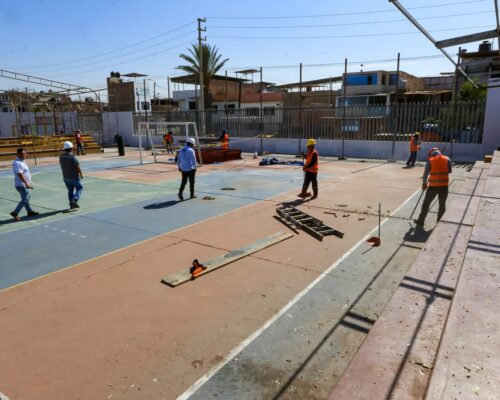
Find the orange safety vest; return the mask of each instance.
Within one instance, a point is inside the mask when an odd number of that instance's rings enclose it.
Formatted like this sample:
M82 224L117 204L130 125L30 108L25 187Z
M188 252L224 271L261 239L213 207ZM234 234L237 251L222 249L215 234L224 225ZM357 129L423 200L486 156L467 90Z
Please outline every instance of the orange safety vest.
M416 140L415 137L411 137L410 142L410 152L417 152L420 148L420 146L418 145Z
M223 134L222 143L221 145L222 149L227 150L228 148L229 137L228 133Z
M316 162L312 167L304 168L304 171L315 173L317 173L319 169L319 156L316 150L309 151L309 149L306 155L306 160L305 165L309 165L311 162L314 154L316 154Z
M432 187L447 187L449 183L448 157L441 154L429 157L430 163L429 186Z

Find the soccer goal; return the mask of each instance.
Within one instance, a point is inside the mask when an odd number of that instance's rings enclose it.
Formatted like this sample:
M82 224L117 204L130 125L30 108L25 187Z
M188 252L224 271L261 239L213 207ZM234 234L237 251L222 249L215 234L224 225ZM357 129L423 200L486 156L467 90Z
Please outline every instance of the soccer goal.
M185 142L190 137L194 137L197 144L197 150L200 162L200 165L203 165L201 150L201 146L199 140L197 128L195 122L181 122L159 121L152 122L138 122L138 132L136 133L139 137L139 147L142 152L142 137L145 136L147 142L147 146L151 148L156 163L162 162L157 159L157 150L154 144L162 143L163 136L169 131L171 131L174 137Z

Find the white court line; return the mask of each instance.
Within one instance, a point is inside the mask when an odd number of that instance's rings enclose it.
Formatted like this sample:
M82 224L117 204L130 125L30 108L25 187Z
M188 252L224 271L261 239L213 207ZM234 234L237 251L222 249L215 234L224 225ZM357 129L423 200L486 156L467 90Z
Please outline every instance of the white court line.
M378 230L378 224L365 236L331 265L329 268L322 273L301 292L294 297L291 301L275 314L262 326L258 330L253 333L230 352L219 364L215 366L206 374L200 378L189 388L178 397L177 400L186 400L196 393L200 387L204 384L230 361L239 353L244 349L264 331L279 318L284 314L332 271L345 259ZM409 197L396 209L380 223L383 225L388 221L414 197L414 196L422 190L418 189Z

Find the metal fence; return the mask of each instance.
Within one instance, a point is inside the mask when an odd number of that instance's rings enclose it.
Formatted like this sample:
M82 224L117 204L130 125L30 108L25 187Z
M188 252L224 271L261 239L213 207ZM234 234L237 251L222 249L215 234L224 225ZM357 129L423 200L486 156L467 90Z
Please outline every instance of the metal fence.
M224 128L233 136L247 138L255 137L276 138L290 138L295 139L311 137L322 139L369 140L380 141L407 141L410 135L417 131L421 132L421 140L435 142L481 143L483 130L485 102L452 102L448 103L412 103L406 104L335 107L293 108L254 107L250 108L221 110L153 112L148 114L149 122L194 122L203 136L219 136ZM137 112L134 116L134 128L137 132L138 122L145 122L145 115ZM165 132L153 132L162 136Z

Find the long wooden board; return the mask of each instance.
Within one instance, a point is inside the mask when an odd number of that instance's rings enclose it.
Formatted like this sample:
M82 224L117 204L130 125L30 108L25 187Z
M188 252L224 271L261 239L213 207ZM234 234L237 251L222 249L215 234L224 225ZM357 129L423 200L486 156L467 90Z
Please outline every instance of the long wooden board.
M232 251L206 262L201 263L207 267L198 277L213 271L223 266L270 246L287 239L293 236L293 234L284 232L278 232L274 234L258 240L255 242ZM161 282L167 284L168 286L175 287L191 280L191 274L188 267L187 269L181 271L167 276L162 279Z

